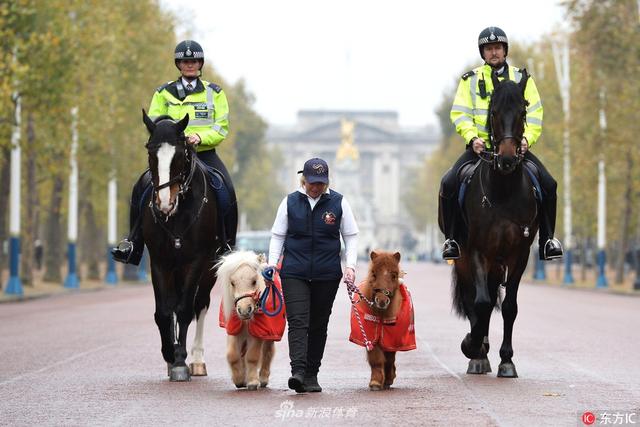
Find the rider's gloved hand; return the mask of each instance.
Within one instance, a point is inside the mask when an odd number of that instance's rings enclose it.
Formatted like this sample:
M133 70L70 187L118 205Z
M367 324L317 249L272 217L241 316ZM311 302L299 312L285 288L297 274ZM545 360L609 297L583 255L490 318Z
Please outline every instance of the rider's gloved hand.
M482 138L478 137L477 137L473 139L472 143L472 147L473 151L477 154L485 150L485 142Z

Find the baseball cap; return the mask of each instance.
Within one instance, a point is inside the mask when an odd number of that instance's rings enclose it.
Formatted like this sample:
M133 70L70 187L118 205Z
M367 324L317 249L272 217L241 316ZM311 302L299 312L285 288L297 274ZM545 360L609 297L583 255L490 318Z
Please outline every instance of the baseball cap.
M306 161L302 170L297 172L303 174L307 182L312 183L316 183L320 182L326 184L330 181L328 179L329 169L327 163L323 160L319 158L313 158Z

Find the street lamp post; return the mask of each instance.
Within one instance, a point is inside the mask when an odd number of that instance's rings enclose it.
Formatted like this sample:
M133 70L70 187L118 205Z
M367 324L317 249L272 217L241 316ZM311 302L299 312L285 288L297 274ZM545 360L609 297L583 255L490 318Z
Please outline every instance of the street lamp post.
M11 153L10 180L10 229L9 256L10 276L5 291L6 294L23 296L23 289L20 278L19 273L20 241L20 198L21 184L20 180L21 172L21 149L20 145L21 131L21 99L19 93L15 92L13 96L15 104L15 113L11 139L11 143L12 149Z
M107 260L107 273L104 281L108 284L114 285L118 283L118 280L116 272L115 262L111 254L111 248L116 245L117 225L117 184L115 176L113 172L108 184L108 237Z
M570 284L574 283L572 272L572 251L573 245L572 236L571 178L570 139L570 72L569 49L569 42L567 34L562 36L561 47L556 40L552 40L552 47L556 72L562 100L562 107L564 115L563 146L563 186L564 215L565 249L565 269L564 284Z
M608 285L605 272L606 264L606 251L605 253L606 244L606 185L605 164L604 155L602 155L598 163L598 209L597 232L597 243L598 251L597 255L598 275L596 283L596 287L605 289ZM604 108L604 101L605 93L603 88L600 93L601 104L600 113L600 124L601 136L604 142L606 136L606 116Z
M70 159L69 193L68 232L68 249L67 253L68 261L68 273L64 283L64 288L79 289L79 281L77 273L76 252L76 247L78 232L78 173L77 162L78 132L77 128L78 116L78 107L71 108L71 115L72 119L71 128L72 137Z

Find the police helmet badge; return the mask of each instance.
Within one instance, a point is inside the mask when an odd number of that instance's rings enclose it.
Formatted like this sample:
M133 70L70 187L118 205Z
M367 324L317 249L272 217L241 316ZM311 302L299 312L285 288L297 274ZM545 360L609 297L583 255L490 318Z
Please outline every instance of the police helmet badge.
M191 50L189 49L191 48L187 48L186 53L185 51L185 56L191 56L193 55Z
M328 211L323 214L322 218L327 225L334 225L336 222L336 217L334 213Z
M491 33L489 37L489 40L496 40L496 37L494 33Z

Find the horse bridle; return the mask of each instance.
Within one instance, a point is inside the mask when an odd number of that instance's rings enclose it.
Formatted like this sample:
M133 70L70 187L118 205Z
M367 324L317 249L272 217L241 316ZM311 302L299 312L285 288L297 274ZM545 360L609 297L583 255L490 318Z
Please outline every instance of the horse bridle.
M179 250L182 246L182 238L199 218L204 207L208 203L207 192L207 186L206 172L200 168L203 179L203 188L204 194L197 212L185 229L180 234L175 234L162 223L168 222L169 216L158 210L154 201L158 193L158 191L176 183L180 183L177 197L184 197L190 187L197 167L197 163L195 159L195 151L189 146L185 144L185 156L189 162L188 175L185 169L167 182L155 187L152 182L153 191L149 206L155 223L159 224L164 231L171 236L174 243L174 247ZM159 221L160 216L165 221Z
M256 290L252 292L248 292L234 299L234 306L237 306L238 302L245 298L251 298L256 302L258 303L258 308L260 308L260 303L259 305L260 299L260 290Z
M195 159L194 161L195 151L189 145L185 145L184 150L184 154L189 163L189 170L188 172L184 169L178 174L165 183L161 184L156 187L154 185L154 196L157 195L158 191L174 184L179 183L179 188L178 195L181 196L188 190L195 172L196 164ZM185 141L184 134L175 142L180 142ZM148 149L149 144L147 144Z

